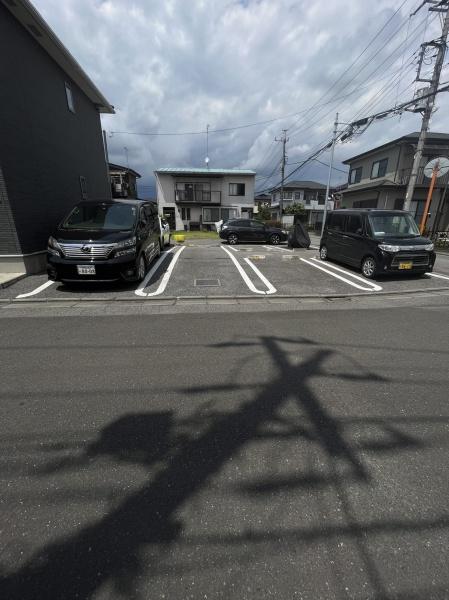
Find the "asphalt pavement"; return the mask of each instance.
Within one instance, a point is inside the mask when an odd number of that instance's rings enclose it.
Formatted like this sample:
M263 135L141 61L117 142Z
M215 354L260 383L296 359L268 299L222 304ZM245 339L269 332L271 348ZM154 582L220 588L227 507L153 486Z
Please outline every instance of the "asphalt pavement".
M374 281L366 280L358 270L333 262L320 260L316 247L308 249L289 249L286 245L274 246L263 244L240 244L235 247L209 239L204 243L196 242L171 247L164 252L160 259L151 265L143 284L123 283L73 283L49 282L45 274L27 277L4 289L0 289L0 302L31 301L62 301L73 302L94 300L115 301L176 299L181 298L233 298L258 297L283 298L325 297L376 294L424 293L429 291L449 289L449 255L438 255L434 272L420 277L407 273L378 278Z
M56 304L4 304L0 310L0 475L1 479L0 564L0 598L7 600L138 599L288 599L427 600L449 598L447 551L449 544L448 476L448 295L431 293L418 297L383 297L372 294L353 299L317 300L291 310L254 311L216 307L214 313L151 314L157 306L125 304L87 303L75 309Z

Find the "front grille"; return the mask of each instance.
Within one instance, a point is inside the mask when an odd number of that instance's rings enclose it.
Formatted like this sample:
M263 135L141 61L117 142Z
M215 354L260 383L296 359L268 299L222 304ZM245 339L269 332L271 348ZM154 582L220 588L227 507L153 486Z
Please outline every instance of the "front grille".
M82 244L65 244L59 243L60 246L64 255L64 257L84 260L101 259L106 259L110 254L115 245L116 244L92 244L88 243Z
M391 265L393 267L397 267L400 262L412 262L414 266L427 266L429 263L429 253L399 253L394 256Z

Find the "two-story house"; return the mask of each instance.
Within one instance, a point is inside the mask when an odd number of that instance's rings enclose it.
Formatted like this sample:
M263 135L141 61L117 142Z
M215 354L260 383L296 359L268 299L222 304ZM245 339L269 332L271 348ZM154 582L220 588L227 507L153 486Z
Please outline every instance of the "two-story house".
M160 213L167 219L172 230L214 229L214 222L240 217L252 218L254 209L254 196L255 172L251 170L195 168L160 168L154 172L156 180L157 198Z
M75 204L83 199L110 198L111 194L99 113L114 113L114 109L93 83L29 1L0 0L0 173L0 272L36 272L45 268L47 241L54 228Z
M342 207L398 209L402 209L419 136L418 131L396 139L343 161L350 168L347 189L342 191ZM411 204L411 211L417 223L420 223L424 210L430 182L429 178L424 175L424 167L432 158L449 156L449 134L441 133L428 133L418 174L417 183ZM446 230L449 224L449 203L445 199L449 173L437 179L430 210L430 215L427 225L429 229Z
M283 202L283 207L284 211L290 205L296 203L302 204L307 212L307 224L312 227L318 227L321 225L324 212L326 188L326 185L313 181L293 181L284 183ZM271 197L271 202L272 218L276 220L280 219L280 211L279 207L281 192L281 188L277 187L272 190ZM333 200L328 200L328 210L333 209L334 205Z
M137 185L137 179L142 177L140 174L131 168L111 163L108 163L111 186L112 198L138 198Z

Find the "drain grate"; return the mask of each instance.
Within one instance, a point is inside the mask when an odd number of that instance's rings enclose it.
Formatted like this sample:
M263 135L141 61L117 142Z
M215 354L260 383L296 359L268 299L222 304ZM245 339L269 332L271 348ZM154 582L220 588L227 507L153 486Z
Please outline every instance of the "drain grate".
M197 287L217 287L221 286L220 280L218 279L195 279L194 282L194 286Z

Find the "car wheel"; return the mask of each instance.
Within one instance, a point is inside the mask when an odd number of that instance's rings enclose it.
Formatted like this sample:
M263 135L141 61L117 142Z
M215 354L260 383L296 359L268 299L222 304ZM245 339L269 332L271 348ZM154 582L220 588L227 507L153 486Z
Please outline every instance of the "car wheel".
M236 245L238 242L238 238L237 234L233 233L229 234L227 239L228 243L232 245Z
M376 262L374 258L370 256L368 256L363 259L361 267L362 273L365 277L369 279L373 278L376 274L377 270L377 266Z
M324 261L327 260L328 256L328 251L326 246L324 245L322 245L319 252L320 256L320 259Z
M279 234L274 234L270 236L269 240L270 244L275 245L281 244L280 243L281 239Z
M146 272L146 262L144 254L140 254L140 255L138 259L136 271L137 271L137 276L136 278L139 283L144 279Z

